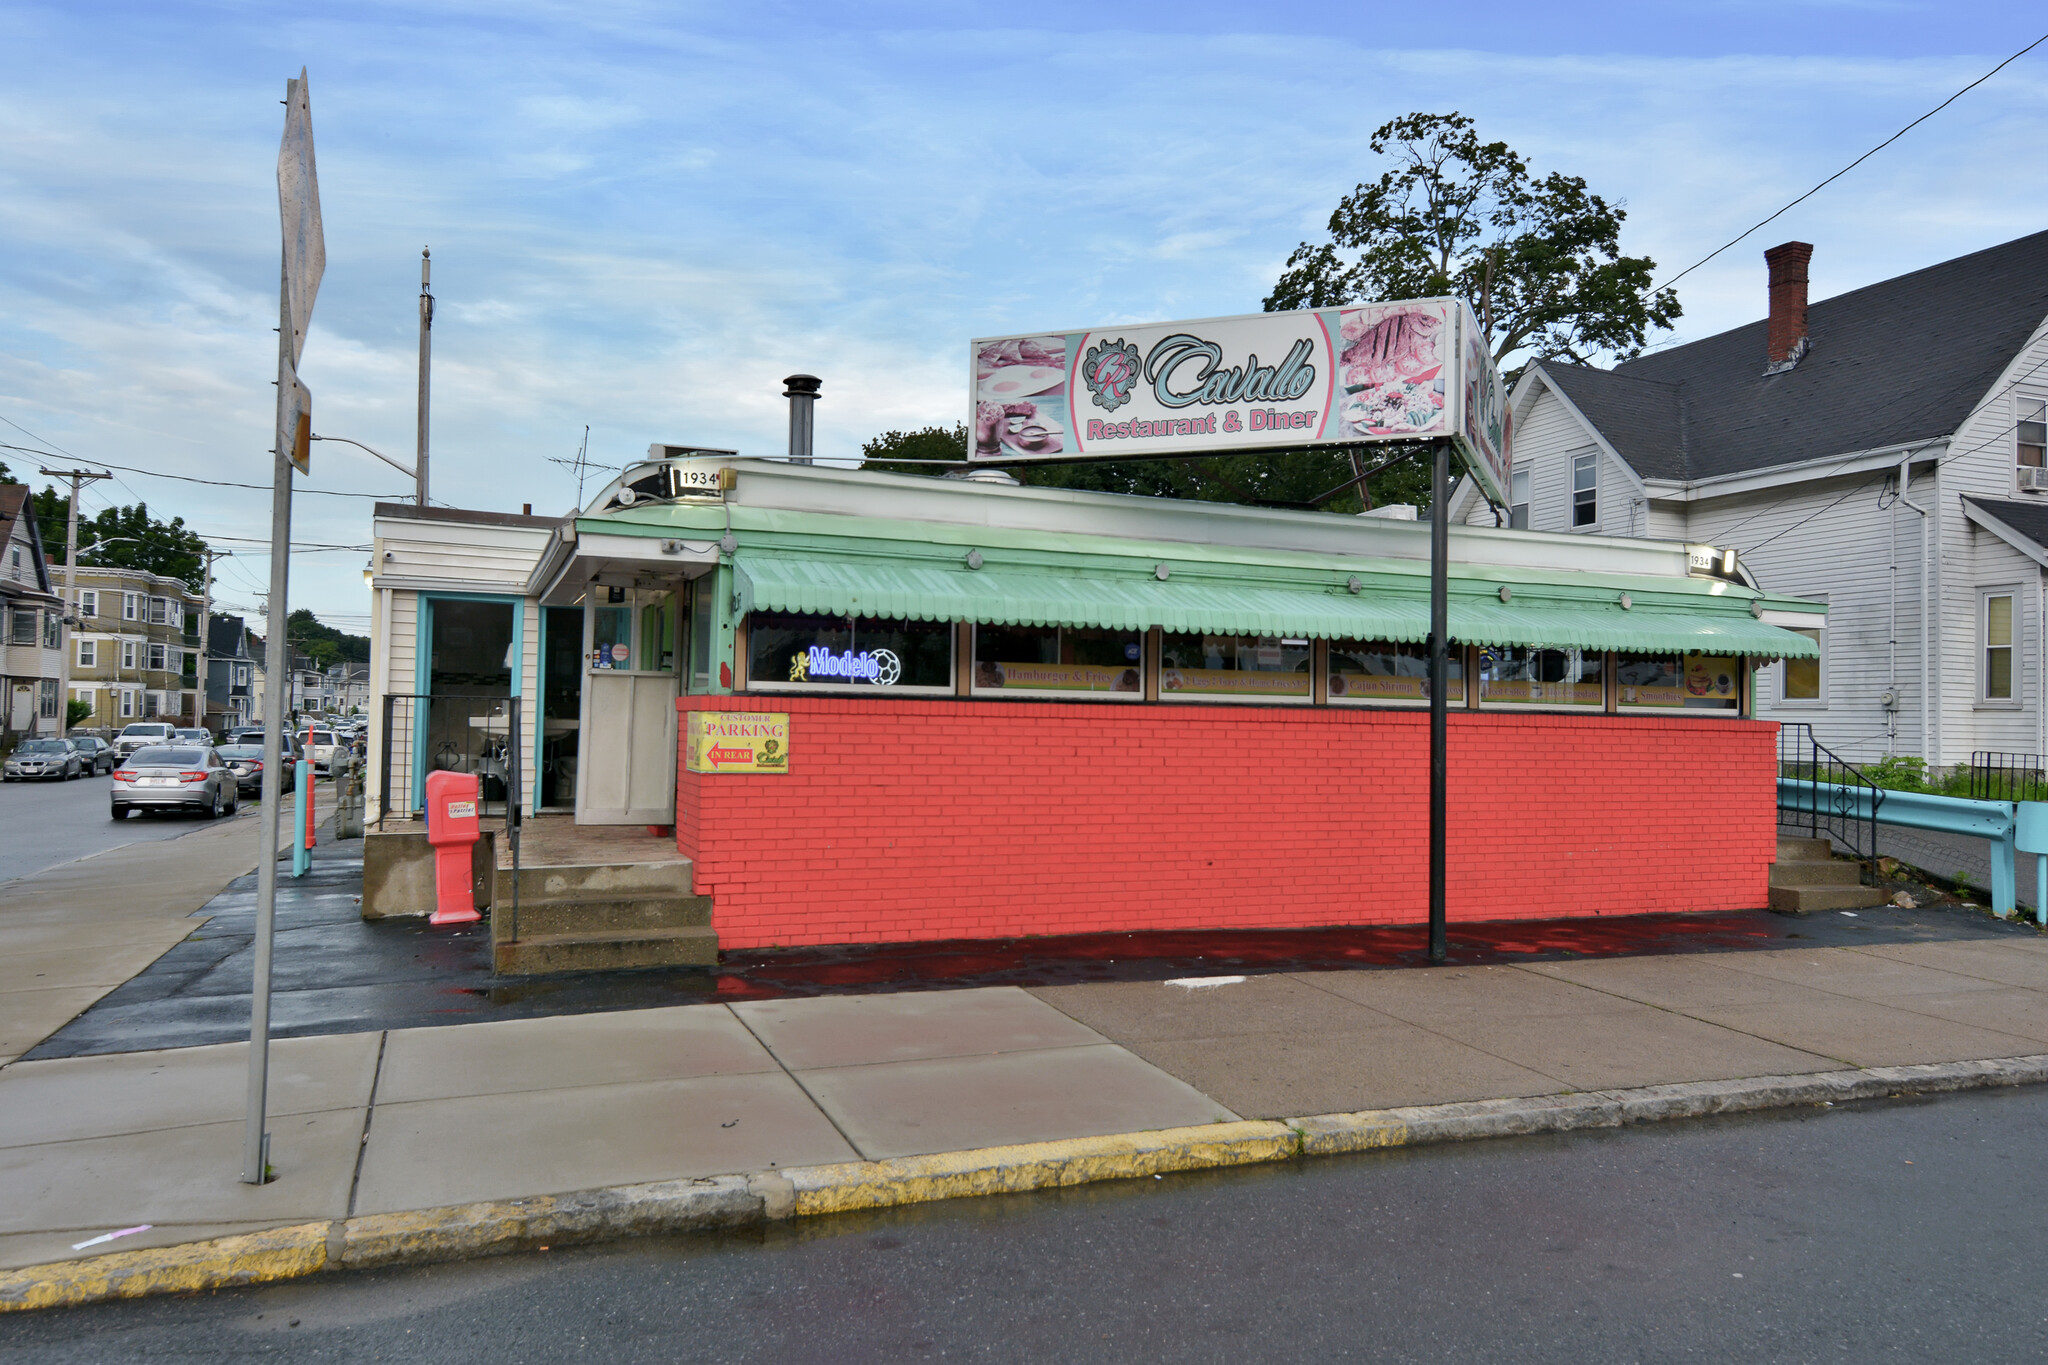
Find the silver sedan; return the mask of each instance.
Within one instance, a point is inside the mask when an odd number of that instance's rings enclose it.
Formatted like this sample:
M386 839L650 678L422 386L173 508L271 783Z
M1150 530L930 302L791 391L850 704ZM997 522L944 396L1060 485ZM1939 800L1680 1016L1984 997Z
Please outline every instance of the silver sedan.
M115 820L125 819L131 810L193 809L211 819L234 814L238 803L237 778L212 747L158 746L141 749L122 760L112 774L111 813Z

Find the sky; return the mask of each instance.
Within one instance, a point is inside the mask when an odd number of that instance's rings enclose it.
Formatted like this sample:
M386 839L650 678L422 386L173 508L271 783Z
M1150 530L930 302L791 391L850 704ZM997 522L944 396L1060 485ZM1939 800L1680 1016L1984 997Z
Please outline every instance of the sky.
M128 470L88 490L83 509L144 500L235 551L217 572L222 605L253 611L266 582L278 247L275 171L285 80L307 67L329 262L301 363L319 433L356 439L408 464L413 456L419 251L432 247L435 296L431 496L454 506L561 514L577 501L570 460L588 428L591 462L618 467L660 441L777 455L787 447L783 376L819 375L818 454L850 458L877 432L963 420L971 336L1256 312L1293 246L1317 237L1339 197L1378 172L1370 131L1406 111L1460 111L1531 159L1627 206L1623 248L1677 274L2048 30L2039 5L1955 0L1702 0L1580 4L1088 3L634 4L408 0L403 4L0 3L9 64L0 109L0 440ZM1764 247L1809 240L1816 300L2048 227L2048 45L1678 284L1685 315L1661 343L1703 337L1764 315ZM368 627L364 566L373 497L410 497L410 480L349 446L328 442L295 499L291 602L347 629ZM19 478L40 457L0 450Z

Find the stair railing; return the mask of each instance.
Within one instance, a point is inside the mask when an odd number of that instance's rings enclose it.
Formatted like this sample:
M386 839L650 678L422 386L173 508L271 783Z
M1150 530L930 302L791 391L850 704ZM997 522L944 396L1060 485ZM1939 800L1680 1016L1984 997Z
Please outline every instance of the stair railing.
M2043 757L2036 754L1999 751L1974 751L1971 756L1969 778L1969 797L1976 800L2027 801L2048 799L2048 772L2044 772Z
M1828 837L1841 843L1876 876L1876 827L1885 792L1859 770L1819 742L1810 723L1782 722L1778 734L1779 826L1810 831L1810 837ZM1788 800L1786 779L1801 784L1800 796Z

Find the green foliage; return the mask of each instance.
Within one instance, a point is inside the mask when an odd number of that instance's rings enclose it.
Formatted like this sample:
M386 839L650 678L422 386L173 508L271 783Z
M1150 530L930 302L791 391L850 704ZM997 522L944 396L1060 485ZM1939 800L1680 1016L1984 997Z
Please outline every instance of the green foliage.
M9 467L4 461L0 461L0 485L14 484L18 482L12 475Z
M922 475L940 475L947 471L929 461L949 461L964 466L967 459L968 432L964 423L956 423L952 429L934 425L907 432L891 430L873 438L863 444L863 467L891 472Z
M310 610L302 608L290 613L287 619L286 639L294 650L312 659L323 669L337 662L368 663L371 641L366 637L349 634L320 622Z
M1929 791L1925 760L1917 756L1889 755L1877 762L1861 765L1859 770L1877 787L1888 790L1920 792Z
M1626 212L1589 191L1583 179L1555 172L1538 179L1527 161L1502 142L1480 142L1471 118L1414 112L1381 126L1369 140L1372 152L1392 162L1376 181L1360 184L1330 215L1327 242L1299 244L1265 303L1268 310L1334 306L1363 300L1455 296L1471 301L1501 362L1517 355L1589 363L1604 352L1625 358L1641 351L1651 328L1668 328L1682 312L1673 289L1652 292L1652 259L1620 255L1618 237Z
M89 702L73 699L67 702L65 726L66 731L88 719L93 713L93 706ZM4 466L0 466L0 470L4 470Z
M176 517L165 523L150 516L145 503L109 508L91 517L81 516L78 525L79 565L86 566L134 568L185 581L195 591L201 590L206 542ZM31 497L45 549L62 562L65 550L70 498L48 486Z

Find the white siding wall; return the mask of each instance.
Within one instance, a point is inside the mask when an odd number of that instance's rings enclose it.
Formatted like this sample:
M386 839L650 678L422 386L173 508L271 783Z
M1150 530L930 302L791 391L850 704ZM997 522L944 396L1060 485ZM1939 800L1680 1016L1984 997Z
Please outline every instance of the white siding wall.
M1545 385L1516 420L1513 447L1514 465L1530 473L1530 530L1561 532L1574 530L1605 535L1643 536L1646 523L1640 483L1628 467L1604 453L1572 411ZM1574 528L1571 523L1572 465L1576 456L1599 451L1596 520L1592 527ZM1493 525L1493 514L1481 498L1466 513L1467 524Z
M1764 590L1824 600L1828 607L1824 705L1780 703L1781 665L1759 671L1759 718L1812 723L1817 739L1851 761L1873 760L1891 752L1919 751L1918 518L1883 497L1883 475L1860 475L1693 503L1686 538L1740 549L1743 564ZM1896 714L1888 717L1879 695L1895 685L1901 702ZM1893 534L1899 537L1899 565L1894 578L1891 547ZM1898 643L1895 678L1892 642L1895 618Z

